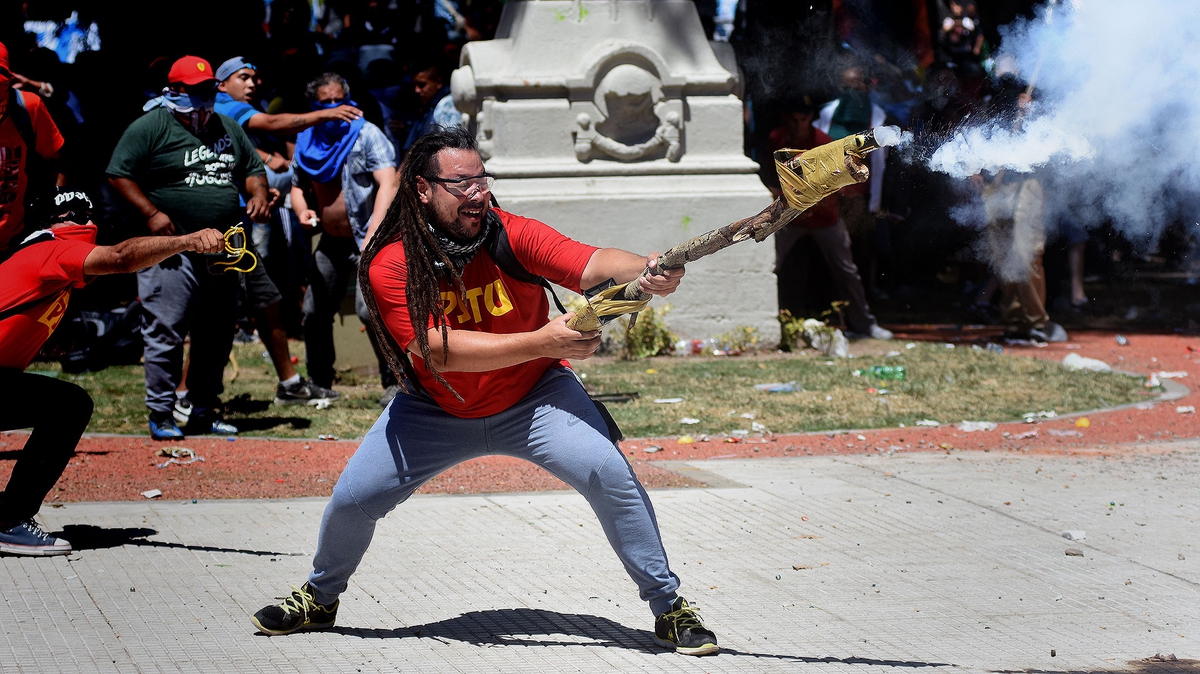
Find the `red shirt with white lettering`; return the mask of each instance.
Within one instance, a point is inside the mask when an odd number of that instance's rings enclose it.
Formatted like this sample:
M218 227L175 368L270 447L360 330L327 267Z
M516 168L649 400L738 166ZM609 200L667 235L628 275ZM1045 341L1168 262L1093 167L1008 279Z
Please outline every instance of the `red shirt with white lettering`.
M17 91L17 95L22 97L35 140L35 148L28 148L13 117L18 111L9 109L0 122L0 251L8 248L12 238L20 233L24 226L24 207L28 177L28 156L33 151L48 159L62 148L64 140L41 99L31 92Z
M463 269L462 278L466 291L465 299L450 281L443 277L440 282L444 310L451 330L469 330L498 334L509 334L535 331L549 322L549 302L542 286L517 281L502 271L482 248ZM410 353L410 357L421 385L444 410L460 418L480 418L504 411L523 398L549 367L561 361L550 358L541 358L505 368L483 372L441 372L443 376L465 400L461 403L432 376L423 359ZM515 256L527 270L574 292L579 292L583 270L597 248L572 240L541 222L494 209L506 230ZM370 281L384 326L400 346L407 347L416 337L411 322L406 295L406 260L403 244L398 241L383 248L371 262Z
M58 239L32 244L16 252L0 266L0 312L4 312L31 300L45 298L22 311L0 321L0 368L24 370L57 327L65 314L72 288L82 288L87 281L83 271L85 258L97 246L83 241Z

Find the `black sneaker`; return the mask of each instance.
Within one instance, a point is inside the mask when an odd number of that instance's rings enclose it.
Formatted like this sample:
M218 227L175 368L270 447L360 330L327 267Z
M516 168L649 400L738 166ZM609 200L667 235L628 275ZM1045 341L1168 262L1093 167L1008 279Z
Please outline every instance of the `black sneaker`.
M277 385L274 405L287 405L302 404L323 407L340 398L340 393L320 386L302 377L298 383L289 386L281 382Z
M256 628L267 635L282 635L304 630L321 630L333 627L339 602L335 601L332 605L323 605L316 602L313 596L311 585L307 582L300 588L293 587L293 593L280 604L265 607L253 615L251 619Z
M218 415L214 413L207 413L199 414L193 413L190 418L189 423L185 426L187 435L208 435L206 434L229 436L237 435L240 431L237 427L225 421Z
M5 530L0 530L0 553L28 556L48 556L69 554L73 549L68 541L56 538L45 532L32 518Z
M714 633L704 627L699 614L683 597L677 597L671 606L669 611L658 616L655 622L655 639L661 645L675 650L681 654L695 656L715 654L720 650Z

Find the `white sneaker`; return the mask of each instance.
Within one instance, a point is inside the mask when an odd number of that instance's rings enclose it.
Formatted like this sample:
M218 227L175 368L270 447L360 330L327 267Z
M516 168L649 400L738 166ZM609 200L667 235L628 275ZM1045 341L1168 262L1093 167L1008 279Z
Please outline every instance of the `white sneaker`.
M869 338L880 340L892 340L894 336L893 332L882 327L877 324L870 325L868 332Z

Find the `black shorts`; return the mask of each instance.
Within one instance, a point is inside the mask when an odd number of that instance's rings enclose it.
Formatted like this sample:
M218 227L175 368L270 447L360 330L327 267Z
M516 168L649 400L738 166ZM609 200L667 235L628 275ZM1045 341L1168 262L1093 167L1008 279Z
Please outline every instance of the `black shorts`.
M264 309L272 304L283 301L282 295L267 273L260 259L252 271L243 274L248 302L257 309Z

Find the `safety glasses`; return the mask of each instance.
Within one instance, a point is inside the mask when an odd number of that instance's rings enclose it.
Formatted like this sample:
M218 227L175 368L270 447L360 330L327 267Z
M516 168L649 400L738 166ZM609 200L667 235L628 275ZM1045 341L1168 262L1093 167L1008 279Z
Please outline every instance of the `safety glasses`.
M440 184L448 193L460 197L469 197L480 192L490 191L495 181L495 175L485 173L481 175L457 179L423 176L429 182Z

